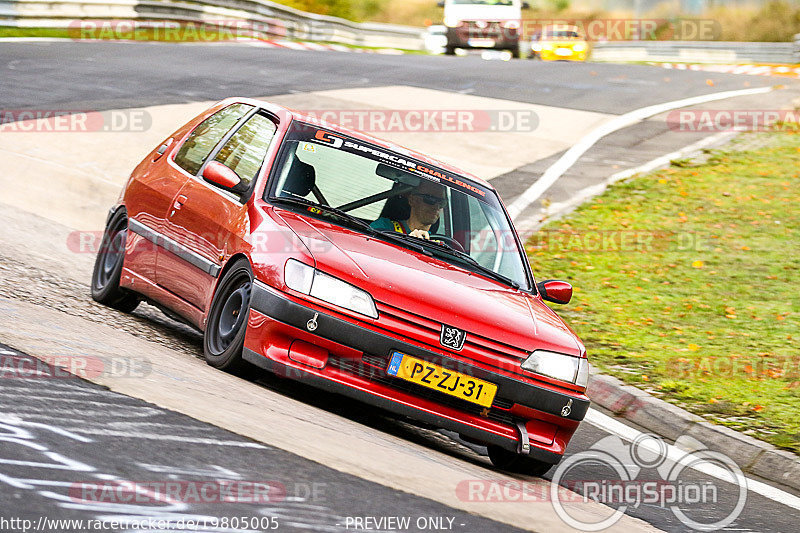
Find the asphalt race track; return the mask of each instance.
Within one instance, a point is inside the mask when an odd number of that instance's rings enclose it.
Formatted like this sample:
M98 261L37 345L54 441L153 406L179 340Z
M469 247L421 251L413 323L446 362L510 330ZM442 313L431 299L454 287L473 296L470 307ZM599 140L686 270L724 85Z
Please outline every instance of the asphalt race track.
M92 190L62 191L58 178L85 162L85 173L95 172L92 161L114 157L102 137L65 137L58 143L35 145L38 137L2 132L0 146L0 302L0 354L5 362L36 367L40 374L0 381L0 507L3 517L38 522L41 517L79 519L123 519L116 531L129 531L134 518L210 519L209 531L267 531L273 516L280 531L574 531L553 513L549 482L508 475L492 469L481 447L469 445L446 433L415 427L373 408L258 372L248 381L212 370L202 362L201 336L144 304L130 316L93 304L87 290L93 256L72 253L64 244L74 230L99 230L104 211L75 206L70 219L53 214L71 206L43 207L29 199L33 191L93 196ZM716 92L774 85L772 78L658 69L650 66L484 61L474 57L436 57L279 50L246 45L185 45L133 43L0 43L0 109L121 110L146 107L151 113L233 96L272 97L301 106L304 98L351 98L354 107L378 104L356 101L362 94L393 98L383 87L411 87L433 97L497 99L535 106L543 122L566 108L600 121L646 106ZM732 514L744 494L743 509L725 531L795 532L800 514L797 497L785 488L747 490L708 474L689 469L680 477L684 485L714 486L716 502L676 503L676 510L646 503L628 507L611 531L692 531L689 520L708 524ZM709 133L674 132L656 116L606 137L581 158L554 190L555 202L620 170L630 168L698 141ZM581 136L576 134L537 159L533 155L489 176L508 204ZM179 494L208 482L214 487L270 487L257 501L171 501L155 493L175 481ZM90 375L92 383L71 377L31 359L64 354L127 364L121 376ZM483 501L452 488L468 482L517 484L533 495L527 501ZM608 449L616 435L586 420L572 441L565 460L591 449ZM781 81L788 87L763 95L720 102L714 108L777 108L798 94L798 83ZM570 489L572 480L606 480L612 473L603 463L584 461L562 485ZM144 502L120 503L112 489L125 482L138 483ZM658 456L638 471L637 480L662 481ZM98 484L110 490L107 500L86 502L100 493L77 493ZM441 145L443 156L458 154L458 136L450 136ZM408 516L411 525L404 530L395 522L357 520ZM148 139L149 145L130 147L132 161L158 142ZM0 521L0 531L22 531L21 524ZM126 174L106 176L117 193ZM45 531L89 531L51 524ZM486 148L502 161L503 145ZM597 508L576 505L575 512L592 514Z

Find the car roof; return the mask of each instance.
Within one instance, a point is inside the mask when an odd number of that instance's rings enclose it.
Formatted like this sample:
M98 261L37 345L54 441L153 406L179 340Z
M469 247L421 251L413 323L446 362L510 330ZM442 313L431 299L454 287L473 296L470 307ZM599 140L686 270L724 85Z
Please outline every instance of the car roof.
M312 124L368 142L438 167L442 169L456 174L491 190L495 190L491 184L476 176L454 166L440 161L418 152L386 140L359 131L346 128L339 125L320 120L316 117L299 112L283 106L262 100L242 97L234 97L223 100L219 105L228 105L232 103L248 103L266 109L283 119L288 118Z

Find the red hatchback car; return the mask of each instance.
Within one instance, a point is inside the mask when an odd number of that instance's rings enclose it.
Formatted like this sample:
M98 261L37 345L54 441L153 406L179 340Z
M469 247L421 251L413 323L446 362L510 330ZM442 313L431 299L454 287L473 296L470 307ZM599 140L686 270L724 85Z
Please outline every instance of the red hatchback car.
M203 330L205 358L210 365L231 372L250 364L367 402L408 418L459 433L463 439L486 446L492 462L501 468L541 475L558 462L588 408L588 366L583 343L542 300L567 303L573 290L566 282L546 281L535 284L523 248L499 197L488 183L417 153L365 135L319 122L273 104L235 97L221 102L176 131L135 168L109 218L92 278L93 299L128 312L143 299ZM423 210L428 218L426 232L412 231Z

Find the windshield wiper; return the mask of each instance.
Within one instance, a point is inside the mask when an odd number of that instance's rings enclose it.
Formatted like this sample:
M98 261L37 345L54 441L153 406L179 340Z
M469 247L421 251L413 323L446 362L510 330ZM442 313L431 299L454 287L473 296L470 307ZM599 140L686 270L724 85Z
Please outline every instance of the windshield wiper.
M410 242L402 237L399 233L378 230L372 227L367 223L356 217L337 208L327 205L319 204L305 198L283 197L270 197L269 200L274 203L282 203L294 205L314 207L348 221L371 235L391 240L426 255L432 255L426 249L417 242Z
M393 230L374 230L381 236L415 250L425 255L431 256L432 254L420 243L418 238L408 236L405 234L397 232Z
M370 233L376 232L369 224L358 218L337 208L327 205L314 202L305 198L283 197L270 197L269 200L274 203L281 203L305 206L313 207L331 214L348 221L362 229L366 230Z
M437 246L439 251L443 251L467 262L481 273L505 284L509 285L515 289L520 289L519 283L481 264L469 254L457 249L443 241L438 241L433 244ZM431 235L431 241L436 241L435 235Z
M442 241L436 241L435 235L431 235L431 241L403 233L397 233L391 230L384 230L383 235L392 237L396 240L401 240L413 246L421 248L426 255L432 255L431 252L437 252L444 253L457 258L468 264L480 273L516 289L520 288L519 283L482 265L468 254L457 249Z

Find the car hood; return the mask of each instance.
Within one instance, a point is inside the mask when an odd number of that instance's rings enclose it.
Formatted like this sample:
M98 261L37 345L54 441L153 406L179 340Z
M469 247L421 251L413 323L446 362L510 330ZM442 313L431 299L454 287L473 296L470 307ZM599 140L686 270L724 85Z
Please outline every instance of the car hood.
M434 257L430 257L356 231L280 209L280 215L311 251L320 270L345 280L369 292L381 307L390 306L435 322L444 324L524 350L547 349L578 355L582 350L578 339L559 317L538 298Z
M538 42L550 45L554 47L572 47L578 44L586 45L586 41L579 39L544 39Z

